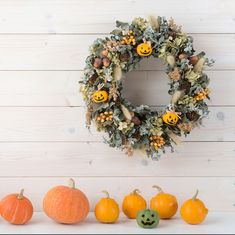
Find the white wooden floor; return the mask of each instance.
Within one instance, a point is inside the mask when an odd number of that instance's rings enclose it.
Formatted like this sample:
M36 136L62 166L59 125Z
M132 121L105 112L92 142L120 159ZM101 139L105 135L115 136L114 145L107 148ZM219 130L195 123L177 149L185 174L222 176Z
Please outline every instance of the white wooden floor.
M86 221L82 223L75 225L64 225L56 223L47 218L43 213L37 212L34 216L32 222L24 226L19 226L11 225L3 221L0 222L0 234L36 234L34 233L47 234L49 233L54 234L85 234L83 233L92 234L118 234L122 233L135 234L192 234L234 234L235 230L234 226L235 216L235 212L211 212L205 222L199 226L193 226L187 224L178 217L171 220L160 221L160 223L158 227L154 229L142 229L137 225L135 220L131 220L126 218L122 215L118 223L114 224L102 224L97 222L94 217L93 213L91 213Z

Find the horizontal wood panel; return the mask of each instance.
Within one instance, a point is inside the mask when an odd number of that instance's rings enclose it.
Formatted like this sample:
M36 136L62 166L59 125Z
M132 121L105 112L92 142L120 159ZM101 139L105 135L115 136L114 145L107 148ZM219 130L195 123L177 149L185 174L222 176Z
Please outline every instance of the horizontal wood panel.
M60 107L62 108L54 107L42 107L38 108L32 107L19 108L9 107L0 107L0 141L98 141L102 140L103 133L99 133L92 128L91 133L86 129L85 122L85 108L81 107L72 108ZM189 138L184 139L187 141L235 141L235 122L234 124L235 111L235 107L211 107L209 118L204 119L204 126L198 128L193 131Z
M181 24L186 31L194 33L235 33L234 8L233 0L206 0L208 1L200 0L196 1L178 0L176 5L174 0L158 0L157 5L155 0L148 0L142 1L138 0L132 1L121 0L117 1L113 0L100 0L98 4L96 0L88 0L84 1L80 0L41 0L33 1L23 0L19 1L15 0L0 1L0 33L98 33L107 33L113 29L116 20L130 21L135 17L146 17L150 14L156 14L168 17L174 17L179 24Z
M0 71L0 106L69 106L85 106L79 91L79 86L78 81L81 80L82 75L82 71ZM169 103L170 97L167 92L169 88L167 84L168 80L166 74L161 71L133 71L125 75L127 76L124 81L124 94L134 104L162 105ZM207 71L208 76L211 78L211 82L210 87L212 91L211 96L211 101L207 103L210 105L235 105L235 100L233 84L235 84L235 71Z
M181 205L183 201L191 197L198 188L200 191L199 197L205 202L210 211L235 211L234 205L235 185L234 187L235 177L224 177L220 178L214 177L200 177L196 178L192 177L149 177L145 178L127 177L126 178L120 177L85 177L75 178L78 187L86 193L89 199L91 206L91 210L93 210L95 203L104 195L100 192L103 190L108 190L112 196L119 202L120 206L124 196L137 188L140 190L148 202L152 196L156 194L156 190L152 189L152 185L160 185L165 191L176 195L180 205ZM25 188L25 195L32 199L36 211L42 211L42 201L45 194L50 188L59 185L67 185L68 178L61 177L59 178L42 178L44 177L36 178L24 178L16 177L18 178L11 177L13 178L0 178L0 198L11 192L18 192L21 188Z
M85 59L87 56L89 47L94 40L98 37L105 37L101 35L1 35L0 40L0 70L82 70L85 65ZM198 52L205 51L210 58L214 58L217 62L213 68L214 70L223 69L229 69L227 70L235 69L235 60L234 56L235 46L235 39L234 35L203 34L194 35L195 43L195 48ZM140 70L164 70L164 66L161 60L154 59L144 59L140 65Z
M0 143L0 177L7 176L22 177L41 176L43 171L43 176L74 176L78 177L85 176L120 176L124 177L133 176L156 176L160 177L179 176L185 177L196 176L200 177L205 176L235 176L235 142L222 142L218 143L204 142L185 142L175 148L175 153L170 153L169 149L166 154L161 156L160 161L154 161L146 157L144 153L137 151L133 157L129 157L119 150L111 148L103 143L94 142L52 143L48 142L44 143L35 143L28 142L24 143ZM14 171L8 170L13 168Z

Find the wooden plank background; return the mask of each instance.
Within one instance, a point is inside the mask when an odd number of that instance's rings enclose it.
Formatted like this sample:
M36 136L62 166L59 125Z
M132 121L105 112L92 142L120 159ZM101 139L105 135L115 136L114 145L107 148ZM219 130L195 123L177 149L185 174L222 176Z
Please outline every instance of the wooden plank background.
M93 209L94 204L100 196L100 191L106 189L120 201L125 194L137 187L142 191L147 200L155 193L150 187L154 184L160 185L168 191L176 194L180 201L191 196L197 187L201 191L201 195L211 211L235 211L235 98L234 94L235 78L235 2L231 0L158 0L98 0L53 0L0 0L0 189L0 197L7 193L19 191L23 186L34 203L36 211L41 211L41 202L44 194L51 187L58 184L65 184L69 177L74 177L77 181L78 186L88 194ZM206 71L211 78L212 99L209 103L211 112L201 128L196 130L176 148L174 153L167 152L159 161L152 161L139 152L130 158L119 150L111 149L102 142L102 133L98 133L92 128L91 133L86 129L84 121L84 105L79 90L78 82L81 76L85 58L88 54L89 45L98 37L104 37L115 27L115 20L131 21L136 16L146 17L151 14L163 15L174 18L183 27L184 31L194 36L195 47L198 51L203 50L212 58L216 59L216 65ZM125 84L125 95L134 103L139 104L143 103L159 108L168 103L167 82L163 64L157 60L144 60L138 69L126 75Z

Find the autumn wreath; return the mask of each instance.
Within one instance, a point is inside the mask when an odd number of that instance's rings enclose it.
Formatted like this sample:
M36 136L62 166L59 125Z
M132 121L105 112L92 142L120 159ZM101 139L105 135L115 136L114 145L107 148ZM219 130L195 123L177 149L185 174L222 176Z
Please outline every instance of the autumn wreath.
M134 19L131 24L117 21L117 28L111 32L111 36L100 39L96 39L90 49L90 55L87 57L81 89L87 107L86 122L89 127L92 120L96 123L97 129L105 131L108 135L105 140L110 146L125 149L127 154L131 155L134 149L144 149L149 157L158 158L161 149L165 153L165 147L169 146L173 150L172 143L178 143L178 136L189 134L194 127L201 123L202 118L208 115L208 107L204 99L209 97L210 90L207 87L209 82L209 78L203 71L203 66L211 66L214 61L207 59L204 52L196 54L193 45L193 38L181 32L181 27L177 26L173 19L167 20L163 17L151 17L147 20L140 18ZM122 94L123 85L122 80L123 74L131 71L136 68L141 60L151 57L163 59L166 65L166 73L169 78L169 89L168 93L172 96L170 104L159 110L145 105L135 106L130 103Z

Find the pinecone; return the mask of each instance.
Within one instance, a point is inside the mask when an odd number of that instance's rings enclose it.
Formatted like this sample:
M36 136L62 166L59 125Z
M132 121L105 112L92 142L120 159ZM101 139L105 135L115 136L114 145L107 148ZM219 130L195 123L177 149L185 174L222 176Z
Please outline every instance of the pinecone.
M125 54L121 54L120 57L119 57L122 62L125 62L129 60L130 56L128 53L123 53Z
M98 77L98 73L97 75L96 73L92 75L89 80L90 85L93 85Z
M197 121L198 120L200 116L196 111L194 111L186 113L186 117L191 121Z
M191 87L191 83L187 81L183 81L180 85L179 89L180 87L180 90L185 90L186 93L189 93Z
M131 121L136 125L137 125L137 126L141 124L141 120L136 116L133 116Z

